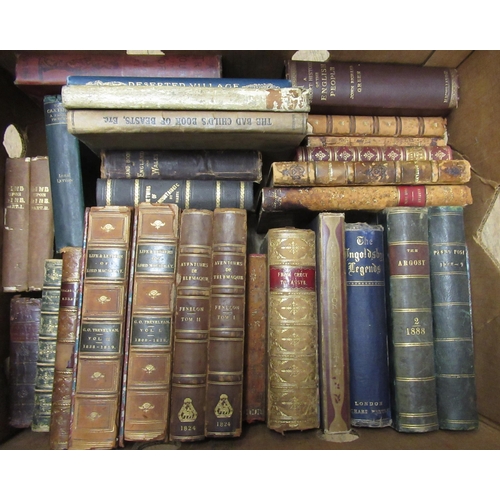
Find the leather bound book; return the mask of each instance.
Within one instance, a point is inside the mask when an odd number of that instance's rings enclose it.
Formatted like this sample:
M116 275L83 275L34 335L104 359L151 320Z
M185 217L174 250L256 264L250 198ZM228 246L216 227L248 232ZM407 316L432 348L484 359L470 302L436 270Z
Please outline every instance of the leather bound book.
M187 180L183 179L177 180L153 179L96 179L96 198L98 206L120 205L125 206L136 206L139 202L162 203L176 203L180 209L195 208L213 210L218 207L233 208L242 208L250 211L254 210L254 183L250 181L218 180Z
M213 211L192 209L182 211L181 216L177 267L173 358L172 365L171 409L169 432L171 441L196 441L205 439L205 407L208 343L210 312L210 296L212 276Z
M438 429L435 374L432 307L429 256L428 217L426 208L399 207L386 210L380 215L385 218L384 224L386 231L388 290L388 317L390 325L390 338L389 347L392 389L392 409L393 427L399 432L426 432Z
M117 179L121 178L130 179L136 178L153 179L186 179L214 180L218 179L261 182L262 178L262 154L258 151L218 150L155 150L151 151L137 150L107 150L101 152L101 178Z
M243 392L243 418L248 423L266 420L266 388L267 366L267 255L262 253L252 253L247 255L247 261L245 330Z
M48 157L33 157L30 163L29 229L28 279L28 291L40 291L44 285L45 269L45 263L47 259L52 259L54 250L54 218Z
M396 64L346 62L328 61L323 63L319 62L285 60L286 78L291 80L293 86L303 86L312 90L311 114L407 116L445 116L458 106L458 74L457 69L438 67Z
M319 147L299 147L296 151L296 159L299 161L337 161L348 162L413 161L429 160L440 161L453 159L453 153L450 146L436 146L432 147L428 146L400 146L390 145L386 147L380 146L341 146Z
M347 301L348 338L349 350L350 383L351 425L358 427L385 427L391 424L390 384L388 358L388 326L386 305L384 228L380 225L361 223L347 223L345 227Z
M312 223L316 236L316 285L319 292L317 303L319 350L319 365L321 425L325 439L345 441L358 438L351 430L349 380L349 369L346 284L345 255L345 217L343 213L327 213L319 213Z
M320 412L318 362L318 335L315 234L313 230L289 228L275 228L268 231L266 238L268 265L268 367L267 390L267 427L281 433L292 430L316 429L320 427Z
M436 381L439 429L456 430L470 430L477 429L479 424L477 411L470 281L468 250L466 244L463 209L459 207L443 207L429 208L429 242L433 316Z
M134 214L133 237L129 286L129 309L125 342L125 353L121 410L123 421L120 426L120 445L125 441L141 441L164 440L168 437L167 430L170 401L173 316L175 296L175 279L179 230L179 208L172 204L155 204L143 203L138 206Z
M51 417L49 435L49 443L50 449L62 450L68 448L70 421L71 395L75 362L74 352L77 335L81 289L80 275L81 274L83 247L66 247L61 250L62 257L61 286L55 357Z
M209 339L208 346L205 429L205 437L240 437L242 430L242 421L245 315L247 224L247 212L243 209L229 209L219 208L214 210L213 223L212 272Z
M408 137L378 136L366 136L362 137L350 136L336 136L322 135L320 136L307 136L303 143L304 147L371 147L371 146L378 147L445 147L448 143L448 136L440 137L420 137L416 136Z
M62 86L66 84L67 77L72 75L95 76L168 77L193 77L220 78L222 74L222 66L221 55L198 55L182 53L156 55L144 54L128 54L124 51L112 51L107 53L99 51L79 51L33 51L21 53L17 56L15 71L15 84L21 88L28 94L37 97L56 92L60 92Z
M38 354L36 366L37 371L35 382L35 405L31 430L37 432L49 432L50 428L52 400L54 377L60 299L62 272L62 259L46 259L45 264L44 280L41 301L41 314L39 335Z
M367 116L349 115L308 114L308 136L343 136L372 138L377 137L389 137L393 138L414 137L422 138L427 137L445 137L447 133L447 119L440 116L425 117L421 116L381 116L371 115Z
M83 242L85 204L84 200L79 141L67 131L66 110L62 104L60 95L44 96L43 104L47 147L50 170L50 178L54 218L55 250L59 254L64 247L81 247Z
M471 177L471 164L466 160L446 160L438 161L432 160L398 161L343 161L333 160L315 161L276 162L272 163L270 185L275 186L325 186L384 185L424 185L429 184L450 185L467 183Z
M470 187L466 185L392 185L380 185L374 186L367 185L363 186L319 186L298 188L294 187L262 187L260 212L275 212L293 210L326 211L366 210L376 211L391 207L408 206L422 207L447 205L452 206L465 206L472 203L472 197Z
M2 286L4 292L20 292L28 290L28 262L29 240L29 199L30 158L6 158L4 183L5 187L5 199L2 254Z
M15 295L10 302L10 352L9 375L9 425L16 428L29 428L32 422L34 406L34 396L36 373L36 364L38 352L38 338L40 326L41 306L41 299L25 297Z
M78 356L76 371L76 385L73 397L73 413L70 431L69 449L112 449L117 445L124 345L131 236L132 207L91 207L86 210L87 239L84 260L84 270Z

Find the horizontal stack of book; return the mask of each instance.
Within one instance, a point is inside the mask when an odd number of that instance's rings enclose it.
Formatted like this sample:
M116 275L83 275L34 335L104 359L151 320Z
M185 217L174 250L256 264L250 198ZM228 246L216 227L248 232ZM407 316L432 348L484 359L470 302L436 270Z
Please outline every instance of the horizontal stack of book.
M67 74L58 94L44 97L54 204L55 247L62 264L50 427L51 449L111 449L132 442L188 442L211 438L240 438L243 423L263 422L276 433L321 428L323 438L343 442L358 438L353 427L392 427L401 432L425 432L440 429L466 430L477 428L468 255L464 231L464 207L472 203L469 185L472 166L449 147L446 116L458 103L456 72L447 68L287 61L285 80L227 79L221 75L119 76L90 70ZM63 155L77 155L80 141L100 157L100 178L96 179L95 205L84 209L78 159L68 165ZM65 210L71 211L72 224L64 223ZM78 201L70 208L68 197Z

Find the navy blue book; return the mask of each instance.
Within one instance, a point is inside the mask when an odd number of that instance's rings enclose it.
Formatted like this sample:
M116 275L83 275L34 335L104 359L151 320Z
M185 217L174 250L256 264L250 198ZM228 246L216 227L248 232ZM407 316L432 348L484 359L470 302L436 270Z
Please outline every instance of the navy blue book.
M55 250L59 254L64 247L81 247L83 242L84 224L84 213L85 207L81 167L80 147L79 140L67 131L66 111L63 105L60 95L44 96L44 110L47 150L48 154L54 218Z
M388 329L385 294L385 275L383 226L364 223L348 223L345 227L347 305L350 381L351 425L359 427L384 427L392 425L388 355Z
M198 87L218 87L239 88L243 87L260 88L285 88L292 87L291 81L286 79L271 79L227 78L193 78L153 77L133 77L123 76L119 77L91 76L75 76L67 76L67 85L118 85L141 86L175 86Z
M463 207L442 207L429 207L429 240L435 359L436 383L439 428L450 430L472 430L478 428L478 416L476 404L476 394L470 283L470 275L463 216Z

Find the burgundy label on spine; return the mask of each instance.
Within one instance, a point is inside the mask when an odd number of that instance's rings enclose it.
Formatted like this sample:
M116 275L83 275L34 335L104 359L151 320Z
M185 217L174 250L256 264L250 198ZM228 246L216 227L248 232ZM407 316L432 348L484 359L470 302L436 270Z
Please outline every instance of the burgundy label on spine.
M425 186L398 186L398 196L399 194L398 206L422 207L426 206L426 191Z
M315 290L315 267L271 266L270 265L269 275L270 291L297 289L313 291Z
M72 282L71 283L67 282L61 284L60 298L60 306L67 307L73 307L77 306L78 296L80 283Z
M429 246L425 243L417 243L414 242L403 245L389 245L389 254L390 272L392 276L397 275L426 275L430 273L429 252Z

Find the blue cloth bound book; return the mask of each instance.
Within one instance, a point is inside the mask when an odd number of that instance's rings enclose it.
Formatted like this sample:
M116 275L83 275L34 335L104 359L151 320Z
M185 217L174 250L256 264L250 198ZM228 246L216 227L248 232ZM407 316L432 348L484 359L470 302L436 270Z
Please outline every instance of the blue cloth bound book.
M347 306L350 377L351 425L359 427L385 427L391 425L391 413L390 384L388 358L388 329L386 305L383 226L364 223L348 223L345 227Z
M76 75L67 77L67 85L106 85L110 86L117 85L142 86L170 86L203 87L217 87L240 88L244 87L257 88L285 88L292 87L291 81L286 79L260 79L238 78L179 78L167 77L163 78L159 77L131 77L79 76Z

